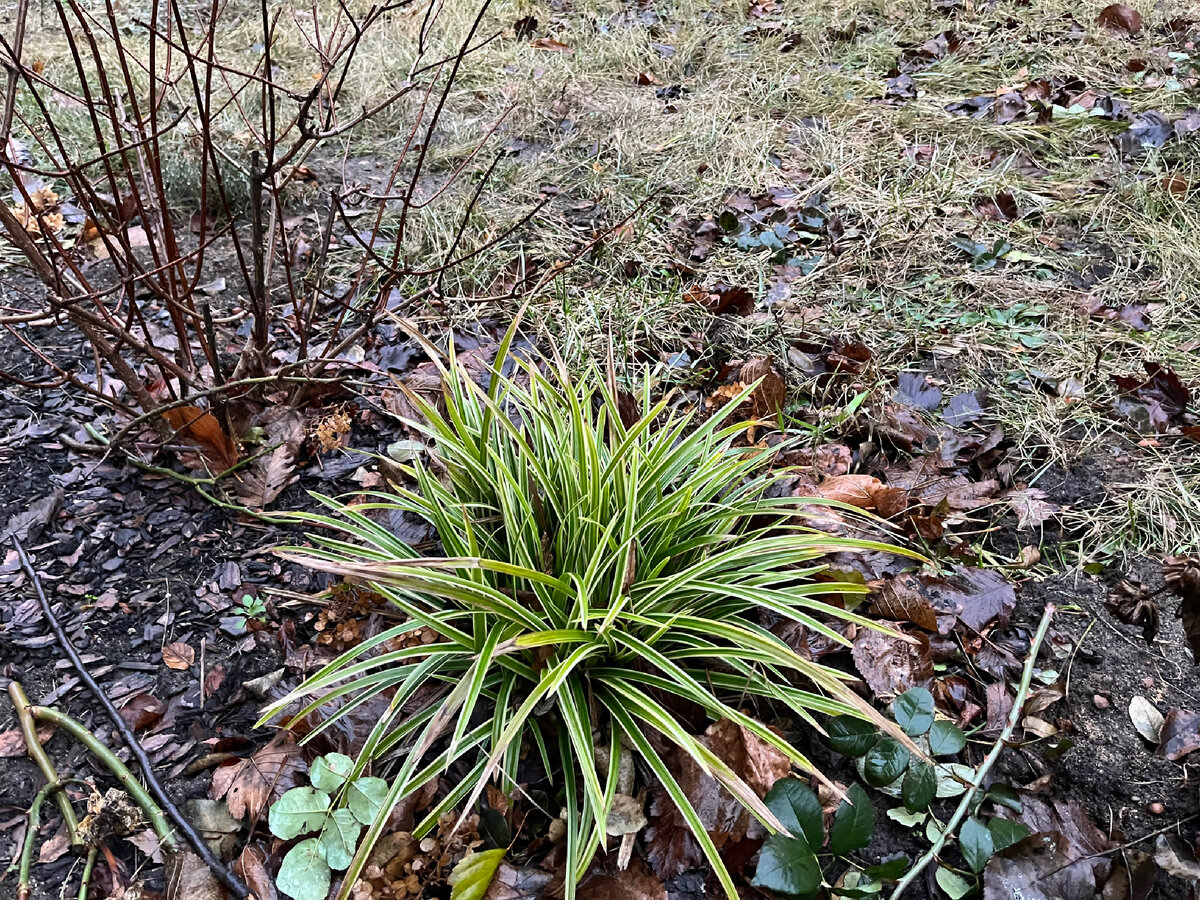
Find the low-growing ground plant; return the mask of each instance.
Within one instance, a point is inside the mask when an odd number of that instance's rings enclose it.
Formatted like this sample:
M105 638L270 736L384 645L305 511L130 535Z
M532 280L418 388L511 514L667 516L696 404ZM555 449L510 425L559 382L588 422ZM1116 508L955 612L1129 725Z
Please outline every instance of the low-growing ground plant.
M314 568L367 581L409 618L332 661L268 712L268 718L289 711L296 722L320 710L319 732L361 704L383 695L390 700L347 779L360 778L371 765L396 760L389 789L347 869L343 896L359 874L395 803L462 760L471 770L413 831L427 834L448 809L471 810L489 779L510 792L527 750L555 784L566 812L567 897L606 838L606 823L618 794L620 759L634 755L677 805L729 897L736 896L733 880L663 752L666 746L693 759L774 833L789 833L785 822L727 765L681 724L666 698L697 705L714 719L730 719L811 774L815 768L796 745L740 710L738 698L755 697L779 703L816 730L814 714L859 716L901 733L846 687L846 674L801 657L767 629L770 622L787 619L844 644L831 619L880 627L844 609L839 599L866 588L821 578L821 556L836 551L896 548L865 540L833 537L795 524L796 498L769 495L780 473L763 472L769 450L735 445L747 426L734 415L742 397L706 421L651 399L649 389L632 398L596 372L575 379L556 363L519 361L504 375L511 330L484 389L451 357L443 369L445 392L439 404L410 396L424 421L413 422L433 443L428 463L406 469L415 484L348 506L325 498L334 515L300 514L300 520L336 531L312 536L315 546L282 551ZM416 516L435 528L444 556L420 556L374 516L398 513ZM404 648L398 639L422 628L436 633L435 641Z

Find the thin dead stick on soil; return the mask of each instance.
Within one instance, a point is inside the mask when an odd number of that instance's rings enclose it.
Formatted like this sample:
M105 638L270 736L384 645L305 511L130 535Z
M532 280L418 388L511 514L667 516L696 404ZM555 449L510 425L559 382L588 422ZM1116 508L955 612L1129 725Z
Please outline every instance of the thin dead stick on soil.
M251 896L250 890L230 869L225 866L170 799L155 776L151 762L135 736L107 695L92 677L53 612L38 575L19 540L14 536L13 541L22 569L31 581L45 617L60 645L82 681L104 709L141 769L145 780L155 798L150 797L130 774L127 780L114 765L114 761L128 775L128 769L83 726L55 710L31 706L22 693L20 698L13 693L13 702L19 711L22 706L36 718L59 725L104 760L147 814L160 837L166 841L152 810L158 809L160 818L164 812L198 857L210 868L217 879L239 900ZM170 827L162 818L161 825L174 845ZM35 736L31 746L38 746Z
M890 900L898 900L906 889L913 883L929 863L937 857L948 837L954 833L969 811L973 800L991 768L1001 754L1021 718L1021 711L1029 690L1040 647L1044 640L1057 607L1051 603L1046 606L1031 645L1011 712L1004 728L976 772L953 815L930 848L913 866L898 883Z

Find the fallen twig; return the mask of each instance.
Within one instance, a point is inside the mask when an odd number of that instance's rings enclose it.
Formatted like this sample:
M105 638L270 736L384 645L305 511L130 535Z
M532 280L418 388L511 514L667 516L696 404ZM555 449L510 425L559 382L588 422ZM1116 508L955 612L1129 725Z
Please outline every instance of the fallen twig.
M1021 718L1022 708L1029 690L1038 654L1056 610L1055 604L1047 604L1031 645L1011 712L1001 733L976 771L953 815L928 851L919 858L899 882L891 896L891 900L897 900L932 860L936 858L949 836L955 833L958 827L967 814L975 795L983 783L990 769L1002 752Z
M152 765L144 750L109 698L92 677L53 612L40 580L19 540L14 537L13 542L22 568L32 583L44 615L60 645L81 679L104 709L141 769L146 782L158 802L156 806L166 814L197 855L212 871L218 880L240 900L251 895L250 890L229 868L225 866L170 799L155 776ZM28 707L35 718L55 722L86 744L99 756L102 750L106 751L123 770L125 766L85 728L61 713L44 707ZM129 781L145 794L144 789L130 776ZM127 784L126 788L137 801L134 788ZM109 763L109 768L120 777L118 770ZM14 684L20 690L20 685L14 682L10 686L10 695ZM87 737L95 741L95 745L88 744ZM153 822L149 810L143 807ZM18 705L14 695L14 705Z

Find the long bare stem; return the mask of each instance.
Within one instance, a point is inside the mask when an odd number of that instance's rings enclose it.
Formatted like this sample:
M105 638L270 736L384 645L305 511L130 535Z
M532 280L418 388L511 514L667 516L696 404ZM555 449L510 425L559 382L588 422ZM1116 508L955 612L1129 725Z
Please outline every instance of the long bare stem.
M890 900L898 900L906 889L913 883L929 863L937 857L949 837L955 833L970 809L976 794L984 783L988 773L1006 746L1022 716L1022 708L1028 694L1038 654L1056 610L1055 604L1047 604L1031 645L1011 712L1004 728L975 774L952 816L931 847L913 866L898 883Z

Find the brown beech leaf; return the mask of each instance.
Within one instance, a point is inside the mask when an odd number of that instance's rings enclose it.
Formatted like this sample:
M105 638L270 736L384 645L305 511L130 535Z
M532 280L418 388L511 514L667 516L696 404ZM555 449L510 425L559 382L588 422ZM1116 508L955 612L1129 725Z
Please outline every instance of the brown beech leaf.
M234 865L236 871L250 889L256 900L278 900L278 893L267 866L269 854L263 847L257 844L248 844L242 851Z
M23 735L19 727L0 732L0 758L13 758L26 755L27 749ZM54 733L56 729L52 726L40 725L37 729L37 738L40 744L44 744Z
M574 53L574 50L568 45L549 37L540 37L530 42L530 46L536 49L569 54Z
M149 693L143 693L135 696L119 710L121 717L132 730L139 731L151 727L161 720L167 708L163 702Z
M237 819L258 818L264 813L270 801L296 785L305 769L294 738L290 732L282 732L251 756L218 768L214 771L209 793L213 800L225 799L231 814Z
M194 664L195 652L193 648L184 642L174 642L165 645L162 649L162 656L164 664L169 668L176 670L187 670Z
M817 485L817 492L820 497L864 509L873 508L875 504L874 494L885 487L878 478L863 474L847 474L825 478Z
M1135 9L1124 3L1116 3L1106 6L1099 14L1096 20L1097 24L1111 32L1129 35L1134 35L1141 30L1143 22L1142 15Z
M634 857L628 867L621 869L606 858L604 866L595 866L580 884L577 896L580 900L613 900L617 898L624 900L667 900L668 894L663 882L645 867L640 859Z
M267 411L256 424L263 429L265 446L272 449L239 474L236 492L240 501L252 509L263 509L278 497L281 492L293 481L296 464L296 455L304 439L305 431L304 417L297 411L289 407L277 407Z
M1172 708L1165 717L1160 732L1160 744L1158 754L1172 761L1177 761L1200 748L1200 715L1186 710Z
M920 580L911 574L901 574L890 580L886 581L872 603L871 612L888 619L908 621L930 631L938 631L937 613L923 592Z
M787 389L786 382L769 359L761 358L747 362L742 368L738 376L739 381L747 385L759 382L748 399L752 405L752 415L758 418L774 418L785 403Z
M691 757L676 751L672 756L676 778L717 848L731 845L745 837L754 820L745 807L714 779L705 773ZM699 740L730 767L760 797L764 797L777 780L790 772L790 763L787 757L752 733L730 720L723 719L711 724ZM703 854L673 801L660 789L654 793L650 808L650 824L645 832L648 857L652 868L660 879L670 879L702 861Z
M177 440L198 450L208 463L210 469L215 473L223 472L237 464L238 456L236 443L226 434L215 416L194 406L183 406L164 411L163 416L175 431Z
M935 673L928 638L918 632L914 637L918 640L916 644L869 629L861 628L855 637L852 649L852 657L856 667L873 692L880 696L895 696L913 687L930 687ZM884 621L879 624L901 631L901 623Z

